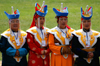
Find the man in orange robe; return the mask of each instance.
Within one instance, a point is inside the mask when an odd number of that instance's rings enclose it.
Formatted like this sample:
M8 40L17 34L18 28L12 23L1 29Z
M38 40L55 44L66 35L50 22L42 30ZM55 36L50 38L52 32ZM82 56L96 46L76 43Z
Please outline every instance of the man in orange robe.
M72 66L73 64L73 55L71 51L71 46L70 42L72 38L72 36L71 32L75 31L74 30L68 26L67 27L68 16L67 18L68 14L68 10L66 6L63 10L63 8L60 9L62 10L60 10L53 8L53 10L56 14L56 15L58 26L55 27L49 31L49 47L52 52L51 55L51 66Z

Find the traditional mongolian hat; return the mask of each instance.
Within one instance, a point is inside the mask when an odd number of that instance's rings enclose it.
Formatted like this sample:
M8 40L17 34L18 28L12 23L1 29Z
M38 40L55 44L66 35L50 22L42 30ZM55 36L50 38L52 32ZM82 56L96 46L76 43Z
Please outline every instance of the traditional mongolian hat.
M55 11L56 16L68 16L68 7L64 7L63 9L63 3L61 3L61 10L54 8L53 9L54 13Z
M54 13L55 11L56 16L61 18L64 17L69 18L67 17L69 12L68 11L68 7L64 7L63 9L63 3L61 3L61 10L54 8L53 9ZM65 26L69 29L72 29L67 25ZM57 18L57 22L59 19L60 18Z
M91 6L88 10L88 4L86 7L85 13L84 11L81 6L81 22L83 19L87 20L91 19L91 18L93 14L92 8L93 9ZM82 29L82 22L80 28Z
M32 23L30 27L30 28L34 26L35 26L35 18L41 17L39 16L45 17L48 11L47 9L47 5L45 5L45 1L43 1L42 7L37 3L35 3L35 14L34 14ZM40 9L38 9L39 6Z
M12 14L8 14L5 10L4 12L8 18L9 19L18 19L20 15L19 10L18 9L14 11L13 9L13 5L12 7Z

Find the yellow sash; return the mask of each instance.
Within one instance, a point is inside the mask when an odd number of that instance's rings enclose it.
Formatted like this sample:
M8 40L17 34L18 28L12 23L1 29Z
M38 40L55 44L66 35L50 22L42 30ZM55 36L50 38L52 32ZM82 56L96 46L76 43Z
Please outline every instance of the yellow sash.
M87 52L91 52L95 51L95 48L89 48L85 49L81 49ZM88 63L90 63L92 59L93 58L90 58L86 59Z

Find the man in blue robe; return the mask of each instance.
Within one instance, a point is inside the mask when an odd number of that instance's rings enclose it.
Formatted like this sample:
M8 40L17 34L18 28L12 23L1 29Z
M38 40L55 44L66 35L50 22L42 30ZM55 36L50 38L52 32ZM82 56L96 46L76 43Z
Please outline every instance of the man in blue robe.
M1 42L0 46L1 44L0 48L2 53L2 66L27 66L27 61L26 56L28 52L28 46L26 41L26 37L27 33L21 30L20 27L19 17L20 15L19 11L17 10L13 12L13 8L12 10L12 14L8 14L8 13L4 11L4 12L8 18L9 20L9 29L8 29L1 34Z

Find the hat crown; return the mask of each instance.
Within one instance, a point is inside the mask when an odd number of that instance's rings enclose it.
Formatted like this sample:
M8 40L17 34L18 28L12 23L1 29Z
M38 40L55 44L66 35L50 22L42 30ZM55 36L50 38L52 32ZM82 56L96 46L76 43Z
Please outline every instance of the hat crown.
M61 3L61 9L60 10L58 9L53 8L53 10L56 14L56 16L68 16L68 8L66 7L63 8L63 3Z
M88 4L86 7L85 13L84 11L81 6L81 16L82 18L87 20L91 18L93 14L92 12L92 8L91 6L88 10Z
M86 7L86 12L85 10L84 16L88 17L92 14L89 12L88 11L88 4Z
M44 10L45 2L44 0L42 6L39 11L44 13Z
M41 8L40 6L37 2L35 5L35 10L37 14L41 16L45 16L47 14L48 10L47 9L47 5L45 5L45 1L44 0ZM36 8L39 7L41 9Z
M8 18L9 19L18 19L20 15L19 10L18 9L14 11L13 9L13 5L11 8L12 8L12 14L8 14L5 10L4 12Z

